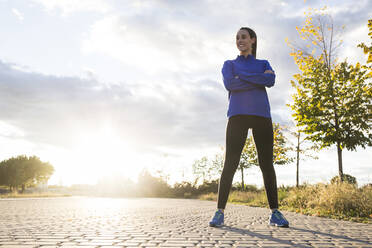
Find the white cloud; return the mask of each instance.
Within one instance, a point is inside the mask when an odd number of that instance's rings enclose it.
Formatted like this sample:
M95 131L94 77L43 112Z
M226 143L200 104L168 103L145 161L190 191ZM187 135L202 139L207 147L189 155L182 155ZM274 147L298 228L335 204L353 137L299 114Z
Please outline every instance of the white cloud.
M82 47L83 51L87 53L89 52L102 53L117 59L126 65L136 66L144 69L144 73L157 74L161 71L174 72L180 72L201 71L214 66L219 66L223 58L221 47L221 42L217 42L212 33L208 32L195 25L184 26L176 20L166 20L169 18L162 18L144 15L146 16L110 16L96 22L92 27L88 36L84 41Z
M365 25L360 26L353 29L346 27L347 32L343 37L343 46L339 52L339 54L342 61L346 58L349 63L354 63L359 62L363 64L365 63L367 59L367 55L364 54L362 49L356 46L359 44L363 42L368 45L369 39L368 33L367 20L365 24Z
M23 130L27 130L24 137L35 142L40 142L62 146L71 146L76 142L76 138L83 130L87 133L93 133L109 120L119 136L138 145L150 150L157 146L165 146L190 147L197 143L201 145L213 144L216 140L220 139L223 133L217 137L218 129L205 133L211 123L223 128L223 120L225 116L225 93L221 85L214 81L207 80L186 82L181 78L179 84L163 88L160 83L152 85L145 82L113 84L109 85L102 84L93 78L58 77L22 71L4 63L0 63L0 102L3 107L1 111L2 119L6 122L11 120L13 124ZM215 107L210 109L210 103ZM206 123L205 118L211 120ZM36 113L39 118L34 118ZM69 130L65 132L60 130Z
M24 137L24 133L23 130L20 129L15 126L12 125L4 122L2 121L0 121L0 136L8 137L13 138L17 138Z
M12 13L22 22L24 19L24 17L22 13L18 10L14 8L12 8Z
M31 0L33 1L44 6L47 12L51 12L55 10L59 10L61 11L63 16L66 16L74 12L96 12L105 13L109 12L112 8L108 2L109 1L101 0Z

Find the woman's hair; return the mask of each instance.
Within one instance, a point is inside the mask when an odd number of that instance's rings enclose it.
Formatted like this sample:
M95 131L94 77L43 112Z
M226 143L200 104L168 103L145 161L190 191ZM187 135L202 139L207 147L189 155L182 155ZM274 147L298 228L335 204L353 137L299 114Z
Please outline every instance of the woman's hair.
M254 57L255 58L256 58L257 42L257 37L255 32L251 29L247 27L241 27L240 30L244 30L248 31L249 34L251 39L254 37L255 38L255 42L256 43L252 44L252 54Z

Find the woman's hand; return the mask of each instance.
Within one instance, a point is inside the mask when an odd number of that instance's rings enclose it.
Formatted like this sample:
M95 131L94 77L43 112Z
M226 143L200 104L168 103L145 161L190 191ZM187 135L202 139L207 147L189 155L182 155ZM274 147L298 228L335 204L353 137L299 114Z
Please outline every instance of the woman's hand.
M270 70L265 70L264 73L270 73L275 74L274 71Z

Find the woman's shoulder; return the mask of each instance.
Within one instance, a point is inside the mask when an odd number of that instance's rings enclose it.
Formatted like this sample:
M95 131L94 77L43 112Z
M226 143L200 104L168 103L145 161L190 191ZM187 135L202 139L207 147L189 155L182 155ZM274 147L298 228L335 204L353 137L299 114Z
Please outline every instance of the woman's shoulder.
M224 60L224 63L231 63L237 60L235 57L235 59L231 58L232 59L228 59Z
M268 59L256 58L255 59L256 61L262 63L267 63L270 61Z
M258 58L254 59L259 62L268 62L268 60L266 59L256 59Z
M231 67L235 60L236 61L235 59L234 59L228 59L223 62L223 67Z
M227 59L224 61L225 66L227 64L232 64L246 61L246 59L243 58L243 56L239 55L235 58ZM254 61L254 63L261 64L269 64L269 63L268 59L264 59L260 58L260 59L252 57L247 60L249 60Z

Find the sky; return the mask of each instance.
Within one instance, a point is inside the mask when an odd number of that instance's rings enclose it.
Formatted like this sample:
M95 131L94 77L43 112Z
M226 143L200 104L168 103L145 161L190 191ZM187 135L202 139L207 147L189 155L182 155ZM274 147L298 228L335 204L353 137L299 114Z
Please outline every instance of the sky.
M258 3L252 0L187 0L131 0L0 0L0 161L20 154L35 155L54 166L55 171L48 184L70 185L75 184L95 184L101 177L111 175L122 175L136 181L138 173L143 169L169 176L169 183L193 179L192 164L204 156L211 158L224 147L228 105L227 92L223 85L221 71L224 60L235 59L239 52L235 44L235 36L240 27L247 26L255 30L257 37L257 59L267 59L276 73L275 87L267 88L273 122L293 126L291 111L285 104L291 103L292 88L290 82L299 70L284 39L295 41L299 39L295 26L302 26L305 20L304 12L311 8L319 8L327 6L336 26L346 25L341 37L343 42L338 52L338 57L353 63L366 61L366 57L357 45L361 42L369 43L367 23L372 14L372 4L369 0L319 1L297 1L263 0ZM300 162L300 183L326 182L338 174L337 150L335 146L317 152L318 160L308 159ZM371 148L358 147L356 151L343 151L343 173L354 175L360 185L372 182ZM278 185L295 185L296 166L292 164L275 166ZM245 182L259 186L264 185L259 167L246 169ZM240 181L240 173L236 173L234 181ZM287 137L295 143L294 137Z

